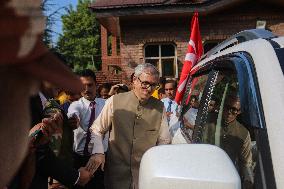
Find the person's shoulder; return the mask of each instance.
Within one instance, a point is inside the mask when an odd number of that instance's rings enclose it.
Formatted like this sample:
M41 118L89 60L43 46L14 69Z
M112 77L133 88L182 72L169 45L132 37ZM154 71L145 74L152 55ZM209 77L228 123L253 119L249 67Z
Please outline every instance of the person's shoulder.
M100 105L104 105L106 101L105 99L101 98L97 98L96 97L95 102Z
M82 98L84 97L81 97L81 98L77 100L70 103L70 107L79 107L83 106L84 103Z
M160 100L160 101L164 103L168 101L169 99L167 97Z
M72 104L82 104L83 102L83 97L82 97L77 100L70 103Z
M236 120L236 126L243 131L247 131L248 132L247 128L241 123L240 122Z
M161 100L157 99L156 98L151 96L149 99L149 102L154 105L159 106L163 108L164 106L164 104Z
M119 93L111 96L113 100L117 101L118 100L131 98L134 96L130 96L134 94L133 91L129 91L127 92Z
M179 106L179 104L174 100L172 100L173 105Z
M119 97L123 97L133 94L133 91L129 91L127 92L119 93L112 96Z
M244 125L237 121L236 120L236 125L239 131L239 132L242 137L242 138L246 138L247 135L249 135L249 131L248 130Z

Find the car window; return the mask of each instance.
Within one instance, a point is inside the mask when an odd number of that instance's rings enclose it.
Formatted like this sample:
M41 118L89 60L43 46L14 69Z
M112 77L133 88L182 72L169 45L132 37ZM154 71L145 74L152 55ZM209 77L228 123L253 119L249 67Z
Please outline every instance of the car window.
M203 110L205 115L199 115L201 118L195 125L193 137L193 141L216 145L222 148L229 156L239 172L243 184L243 188L250 188L253 186L254 178L253 172L255 164L252 155L252 143L251 136L246 126L238 119L241 114L241 103L239 91L239 84L236 70L222 70L217 72L217 75L214 86L210 92L210 94L203 94L207 97L207 102L202 101L202 106L198 107ZM197 134L202 132L201 136Z
M270 149L264 114L262 104L261 94L258 85L258 80L253 58L247 52L238 52L227 56L221 57L206 63L189 81L187 85L187 90L182 102L182 110L180 118L181 124L182 137L185 138L187 143L206 143L219 146L228 154L238 171L242 181L242 188L276 188L275 180ZM178 142L184 143L184 141L180 140Z
M206 83L208 79L208 74L203 74L205 75L198 76L191 78L190 85L188 85L187 91L186 95L187 94L183 100L183 108L181 116L181 128L188 142L191 142L192 140L193 129L195 124L195 120L197 115L201 97L203 93Z
M207 79L205 86L202 91L198 96L198 105L195 118L192 126L191 143L205 143L219 146L226 152L231 159L239 173L242 181L242 188L264 188L267 186L275 186L275 183L268 139L262 107L260 92L258 86L257 79L252 58L246 53L238 53L238 56L234 56L226 57L216 60L211 63L209 74L200 77L206 77Z
M207 143L214 144L220 146L220 143L221 137L225 137L225 134L223 133L222 126L225 116L224 114L227 109L225 108L231 108L230 111L233 109L234 113L237 111L241 111L237 108L239 107L227 107L229 103L225 104L225 100L231 96L238 97L238 88L239 88L236 75L234 74L224 72L220 72L218 75L215 87L214 88L211 98L208 104L208 114L206 120L203 124L204 126L204 130L202 140L201 138L202 143Z

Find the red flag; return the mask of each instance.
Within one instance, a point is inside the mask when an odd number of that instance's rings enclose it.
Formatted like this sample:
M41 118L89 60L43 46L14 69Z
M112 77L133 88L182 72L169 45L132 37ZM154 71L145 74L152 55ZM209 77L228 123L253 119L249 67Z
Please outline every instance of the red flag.
M183 95L185 91L185 86L189 77L189 73L192 68L197 62L203 53L203 49L200 32L199 27L198 17L198 13L196 12L195 12L191 22L191 27L190 40L188 44L188 47L184 62L184 63L180 77L180 79L177 90L175 98L175 101L179 104L180 104L183 97Z

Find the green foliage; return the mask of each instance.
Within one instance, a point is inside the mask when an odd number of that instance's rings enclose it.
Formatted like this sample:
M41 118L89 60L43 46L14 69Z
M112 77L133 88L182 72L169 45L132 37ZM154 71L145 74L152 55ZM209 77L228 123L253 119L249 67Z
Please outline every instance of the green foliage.
M54 19L54 14L47 15L48 11L53 8L51 7L55 5L53 3L52 5L52 0L43 0L41 4L41 8L43 12L46 16L46 27L44 31L43 40L46 46L51 47L52 45L52 29L51 29L53 25L55 20Z
M57 34L53 29L56 22L57 21L58 21L61 16L61 10L65 7L60 7L55 10L54 8L56 7L56 1L54 0L42 0L41 7L42 10L46 18L46 25L43 36L43 41L48 48L53 51L56 51L56 48L55 48L53 39L55 34Z
M100 57L100 25L96 19L95 15L88 7L90 3L90 0L79 0L76 11L71 5L66 10L68 13L62 16L63 28L63 35L60 36L57 45L58 50L64 57L68 65L76 71L85 68L91 68L94 70L98 70L100 66L101 62Z

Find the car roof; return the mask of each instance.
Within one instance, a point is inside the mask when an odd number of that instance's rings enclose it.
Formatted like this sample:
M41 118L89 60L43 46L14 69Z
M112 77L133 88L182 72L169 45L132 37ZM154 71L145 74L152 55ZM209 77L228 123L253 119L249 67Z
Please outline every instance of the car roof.
M245 30L238 33L232 36L226 40L219 44L215 47L202 56L201 60L226 49L240 43L245 42L251 40L262 38L263 39L270 39L276 37L276 35L269 31L264 29L252 29L248 30Z

